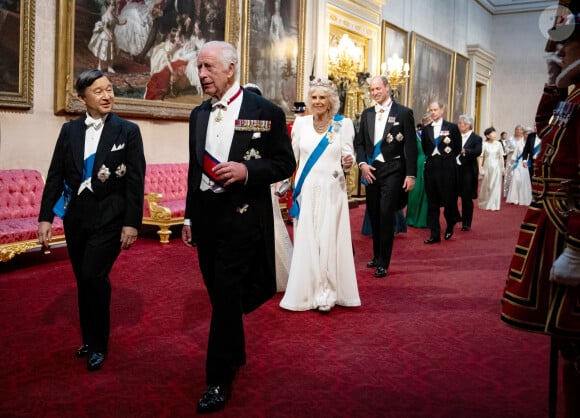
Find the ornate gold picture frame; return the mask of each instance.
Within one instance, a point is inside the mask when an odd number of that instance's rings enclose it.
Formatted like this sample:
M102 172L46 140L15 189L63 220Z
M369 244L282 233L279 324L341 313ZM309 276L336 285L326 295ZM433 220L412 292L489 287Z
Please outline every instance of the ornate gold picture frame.
M243 0L243 20L241 51L243 51L242 66L240 77L242 84L253 83L259 86L264 96L281 107L288 116L292 114L293 103L302 97L302 87L304 83L304 55L297 52L304 51L305 33L305 0Z
M101 65L102 70L107 69L115 87L115 112L124 116L170 119L187 119L192 109L203 100L197 77L196 58L198 49L206 40L225 40L236 46L239 40L239 0L208 0L201 2L197 11L194 1L188 15L173 9L176 2L125 2L124 8L150 7L143 13L126 13L121 9L107 9L99 5L104 2L97 0L58 0L57 25L55 98L55 114L82 113L85 107L77 97L74 88L74 81L81 72ZM112 42L106 31L115 34L114 49L119 51L108 61L101 51L109 49L107 42ZM142 22L134 21L137 15L143 16L148 14L149 19ZM127 40L125 50L120 49L121 42ZM130 52L136 43L139 47Z
M430 102L437 100L442 102L446 107L446 111L444 118L448 119L452 117L450 110L450 94L452 74L453 56L453 52L413 32L411 33L411 62L410 77L411 81L409 90L410 106L413 110L415 117L419 120L425 112Z
M35 0L22 0L15 3L3 3L0 7L0 68L2 76L0 78L0 107L30 109L33 103L34 45Z
M453 78L453 82L452 84L453 88L451 97L452 99L451 112L452 122L457 122L459 116L466 113L467 100L469 65L469 59L466 57L457 53L454 53Z

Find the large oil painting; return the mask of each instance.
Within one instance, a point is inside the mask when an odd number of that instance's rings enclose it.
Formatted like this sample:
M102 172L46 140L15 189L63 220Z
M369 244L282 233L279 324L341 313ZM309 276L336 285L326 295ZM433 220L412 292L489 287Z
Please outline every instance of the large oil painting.
M465 114L466 111L467 95L468 67L469 59L455 52L454 57L453 87L452 100L452 121L457 122L460 115Z
M57 113L66 112L76 113L85 109L74 93L73 82L83 70L98 68L107 73L114 83L116 99L116 111L122 115L155 118L186 118L193 107L204 99L197 71L197 53L204 43L213 40L225 40L236 44L239 36L239 6L237 1L211 0L59 0L57 36L57 91L55 107Z
M432 101L438 101L445 105L447 113L443 116L447 119L453 116L450 113L450 95L453 52L438 45L412 32L411 41L412 52L410 96L411 100L410 108L412 108L416 118L418 119L425 113L428 106Z
M243 83L249 82L258 85L266 98L280 106L289 115L294 103L299 95L298 89L303 83L303 65L302 56L297 52L304 49L304 35L303 31L305 16L305 0L244 0L244 14L243 45L244 57L243 64L244 70L241 77Z
M31 108L33 99L33 76L34 40L35 0L0 0L0 107L17 108Z

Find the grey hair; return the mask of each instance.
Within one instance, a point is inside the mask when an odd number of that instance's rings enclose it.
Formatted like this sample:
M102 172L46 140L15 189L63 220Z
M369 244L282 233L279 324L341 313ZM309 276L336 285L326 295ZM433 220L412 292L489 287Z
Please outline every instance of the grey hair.
M234 64L234 68L236 75L239 74L239 62L238 55L237 51L234 46L227 42L223 41L211 41L205 43L201 48L198 54L199 55L207 48L214 48L219 49L221 53L219 55L224 66L224 67L228 67L230 64Z
M310 87L307 95L305 99L306 104L308 108L312 109L312 101L311 97L313 92L316 91L322 92L324 94L329 98L330 106L330 114L332 118L338 111L340 107L340 102L337 89L333 83L330 87L325 86L321 85L315 85Z
M473 127L474 118L468 115L467 115L463 114L465 115L461 115L458 117L458 121L463 122L469 125L470 129L474 128Z

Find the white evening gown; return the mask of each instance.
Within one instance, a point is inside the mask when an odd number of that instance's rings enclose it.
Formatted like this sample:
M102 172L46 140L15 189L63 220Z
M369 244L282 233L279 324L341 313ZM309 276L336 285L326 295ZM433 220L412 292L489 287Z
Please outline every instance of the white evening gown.
M483 178L480 189L478 201L478 208L486 210L500 210L502 194L502 171L504 162L503 155L503 147L498 141L491 142L483 142L482 157L484 158L483 169Z
M150 5L153 0L146 0L143 2L128 2L118 15L121 22L126 21L126 24L115 26L115 35L117 42L117 47L121 50L126 52L133 56L140 54L146 45L153 22L153 18L151 15Z
M524 166L523 161L517 157L523 153L523 150L526 142L522 139L515 142L515 150L508 159L508 163L511 167L512 171L509 187L506 198L506 203L510 203L518 205L528 206L532 202L531 182L528 168Z
M354 128L351 120L345 118L336 132L335 139L324 151L304 181L298 201L300 208L299 219L294 219L294 249L286 292L280 303L281 308L297 311L301 311L337 305L348 306L360 306L361 302L359 297L352 245L346 182L341 165L341 155L354 155L353 148ZM296 158L299 163L295 182L296 184L311 153L317 146L323 135L316 133L313 127L313 117L309 115L296 119L292 132L292 144Z
M279 202L279 198L275 193L278 187L278 184L271 184L271 190L272 204L273 208L274 224L275 252L275 262L276 274L277 292L281 292L286 290L291 262L292 257L293 247L290 237L281 213Z

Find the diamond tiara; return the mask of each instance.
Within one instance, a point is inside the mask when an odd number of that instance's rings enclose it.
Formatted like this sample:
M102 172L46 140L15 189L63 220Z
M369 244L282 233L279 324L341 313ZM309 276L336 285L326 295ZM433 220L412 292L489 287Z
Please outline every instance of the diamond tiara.
M325 87L330 88L334 87L334 83L328 79L324 78L316 78L310 82L310 86L313 87Z

